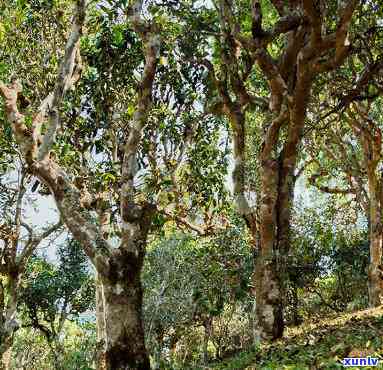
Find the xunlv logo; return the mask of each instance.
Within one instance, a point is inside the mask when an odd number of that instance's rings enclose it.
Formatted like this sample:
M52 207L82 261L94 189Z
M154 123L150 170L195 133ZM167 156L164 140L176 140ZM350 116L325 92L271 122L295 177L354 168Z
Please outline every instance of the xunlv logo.
M377 366L379 363L379 359L377 358L367 357L369 358L344 358L342 362L343 366L347 367L350 366Z

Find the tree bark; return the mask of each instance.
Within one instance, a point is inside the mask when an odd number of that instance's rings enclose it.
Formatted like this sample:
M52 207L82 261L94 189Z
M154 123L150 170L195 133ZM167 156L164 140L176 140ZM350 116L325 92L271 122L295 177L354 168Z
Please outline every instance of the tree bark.
M366 216L369 222L370 246L370 263L368 271L368 281L369 303L370 307L377 307L383 304L383 267L382 263L383 233L382 217L383 213L383 178L377 173L379 163L382 157L382 134L380 128L373 121L369 120L368 125L364 124L368 111L364 108L362 104L355 104L354 107L360 118L359 120L350 109L349 115L351 126L362 144L365 165L367 172L368 184L369 212Z
M17 309L18 287L19 276L15 273L13 276L9 275L5 290L1 282L1 302L2 310L0 320L1 325L0 326L0 370L8 368L7 354L10 350L12 348L14 335L19 326L15 318ZM6 291L8 299L6 306L4 308L4 290Z
M104 312L103 291L101 278L96 271L95 285L96 283L96 322L97 336L96 355L96 359L95 365L101 362L100 360L103 354L103 350L105 343L106 336L105 333L105 317Z
M208 364L209 358L208 346L212 333L213 317L210 316L205 319L203 324L204 330L203 350L203 362L206 366Z
M4 99L5 111L24 159L28 167L28 172L33 174L48 187L53 195L62 220L74 237L81 245L94 266L102 283L98 285L98 298L102 296L102 301L98 300L98 323L102 323L99 333L102 363L98 365L99 369L150 369L149 359L145 347L141 314L142 298L142 289L140 277L145 251L147 233L151 224L151 217L157 208L151 205L135 203L136 190L134 181L138 170L137 159L143 133L151 107L153 86L161 43L160 31L155 23L148 23L141 17L143 2L137 1L128 5L127 14L133 29L141 37L145 62L140 83L137 89L136 109L132 118L130 128L120 144L123 149L123 158L120 171L121 181L119 202L121 215L121 238L119 248L115 248L109 242L103 230L107 220L101 216L95 223L95 218L91 211L91 205L86 201L87 195L55 161L50 154L61 124L59 113L66 93L73 87L80 77L81 63L76 58L85 18L87 0L77 0L71 30L68 37L63 58L59 66L56 82L52 92L43 100L33 119L32 126L26 125L26 116L19 111L17 104L18 95L22 90L22 84L18 81L13 81L8 87L0 81L0 93ZM41 128L47 125L44 135ZM100 194L96 193L94 199Z
M5 370L9 369L10 356L10 352L12 347L12 334L11 336L2 334L1 336L0 357L0 370Z
M2 359L2 365L0 366L3 366L4 370L10 370L11 368L12 350L12 346L10 346L6 352L2 354L1 361Z
M119 248L116 252L110 259L110 269L108 274L99 274L100 282L98 286L98 301L102 301L102 310L97 310L98 315L97 319L101 321L103 327L104 333L99 333L101 341L98 346L101 350L98 367L99 370L115 370L124 369L145 370L150 369L150 364L145 345L143 324L142 321L142 304L143 292L140 277L143 261L143 253L128 252L129 250Z
M302 323L302 319L299 314L298 309L299 302L298 293L298 289L296 285L294 285L292 289L292 321L293 325L297 326Z
M369 171L368 179L370 202L370 263L368 273L369 306L373 307L377 307L382 304L383 292L383 278L382 255L383 228L382 225L382 209L380 202L381 200L379 194L379 183L374 169Z
M58 337L58 334L53 337L48 339L48 341L54 366L55 370L64 370L63 363L63 359L64 349Z
M253 279L255 284L256 300L256 308L257 324L258 328L256 334L259 339L275 339L282 336L284 327L283 320L282 293L280 277L278 273L277 236L277 202L278 198L279 168L277 161L273 160L266 160L261 162L261 175L260 218L260 250L255 262L255 268Z

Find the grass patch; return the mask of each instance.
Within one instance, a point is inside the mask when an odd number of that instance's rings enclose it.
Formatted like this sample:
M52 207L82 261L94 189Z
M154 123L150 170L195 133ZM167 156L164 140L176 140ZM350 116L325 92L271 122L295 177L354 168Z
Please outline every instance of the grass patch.
M240 353L234 357L205 369L219 370L228 369L234 370L246 369L251 370L255 369L286 370L343 369L341 361L344 357L378 357L383 360L383 307L350 313L334 318L328 318L303 324L299 327L287 329L284 338L271 344L262 344L259 348ZM376 367L363 367L360 369L383 369L383 361Z

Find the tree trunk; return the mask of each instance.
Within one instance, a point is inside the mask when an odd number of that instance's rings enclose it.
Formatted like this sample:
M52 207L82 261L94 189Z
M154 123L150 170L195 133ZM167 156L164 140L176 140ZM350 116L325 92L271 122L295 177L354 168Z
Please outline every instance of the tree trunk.
M0 370L6 369L8 368L9 358L9 351L11 350L13 343L14 332L16 331L17 327L13 327L13 319L12 322L10 322L3 324L0 328ZM15 324L16 326L16 321Z
M294 285L292 288L292 322L294 326L297 326L301 324L302 323L302 319L300 315L299 316L298 307L299 303L298 294L298 289L296 285L294 283Z
M383 291L383 271L381 262L382 256L382 235L378 236L371 235L370 248L370 264L368 274L369 280L368 284L369 298L369 305L372 307L377 307L382 305Z
M105 344L105 324L104 311L102 291L103 291L102 286L102 282L101 278L96 271L96 276L95 280L96 286L96 318L97 340L95 364L99 363L103 353L103 349Z
M137 257L136 253L130 253L119 248L116 253L110 260L110 270L107 276L99 274L102 283L98 285L98 299L102 298L102 310L97 310L97 314L104 317L97 317L99 325L102 322L104 333L104 338L100 338L102 341L98 346L101 350L98 366L98 370L118 370L123 369L146 370L150 369L150 364L148 355L145 346L144 333L142 319L142 304L143 292L140 277L143 259L142 255Z
M284 328L282 298L282 292L280 279L278 275L277 264L274 253L266 254L261 251L261 253L258 257L256 263L254 277L255 281L256 299L257 335L256 333L257 339L277 339L282 337Z
M51 351L52 358L55 370L64 370L63 363L64 348L63 347L59 340L58 336L56 335L53 337L48 339L49 346Z
M285 145L277 159L273 159L273 152L263 152L261 156L261 164L260 169L261 185L259 223L260 248L255 263L254 280L256 289L256 309L259 339L269 339L273 340L282 337L284 329L283 306L285 293L286 267L286 261L290 246L291 212L293 205L294 193L296 160L298 147L303 126L309 88L309 80L302 91L302 104L297 103L290 118L291 129Z
M204 321L203 325L204 329L203 351L203 361L204 365L207 365L209 360L208 346L211 335L212 330L213 318L211 317L207 317Z
M266 160L261 163L261 179L262 183L261 187L260 208L260 225L259 229L260 239L260 250L255 262L255 270L253 278L255 284L257 327L258 325L257 335L258 339L276 339L282 336L284 328L283 318L282 295L281 283L278 271L278 237L277 232L278 228L277 221L277 201L278 197L279 169L278 162L274 160Z
M0 370L5 370L9 369L10 356L10 352L12 347L12 336L2 334L0 340L1 340L0 351Z
M12 351L12 346L10 346L6 352L2 354L1 361L2 359L2 365L4 369L5 370L9 370L11 369Z
M368 280L369 302L370 307L377 307L382 304L383 292L383 278L382 255L382 242L383 236L382 234L383 230L381 216L381 207L379 193L379 183L376 176L375 171L369 171L369 184L370 206L370 264L368 274Z
M8 275L8 282L5 287L3 285L1 281L1 291L0 296L1 294L0 331L0 369L7 369L7 361L6 361L8 350L9 352L13 344L13 340L15 331L19 328L19 324L16 320L17 302L18 296L18 289L19 275L16 273ZM5 291L8 299L7 303L4 308L5 296Z

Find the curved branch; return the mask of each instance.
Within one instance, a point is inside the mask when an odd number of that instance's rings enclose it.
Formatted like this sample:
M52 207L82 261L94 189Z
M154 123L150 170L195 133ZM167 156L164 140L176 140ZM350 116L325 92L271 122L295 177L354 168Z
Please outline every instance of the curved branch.
M30 236L23 250L18 259L19 268L23 268L27 262L30 257L36 249L41 242L52 234L60 229L63 225L60 219L57 223L51 226L40 235L34 237L32 228L28 225L22 222L22 226L28 230Z
M318 174L315 174L308 178L309 183L321 191L326 193L335 194L344 194L342 195L351 194L356 194L356 190L351 188L345 189L344 189L337 187L331 187L317 184L316 179L322 175Z
M49 121L48 128L38 153L38 160L42 160L49 152L54 142L56 133L60 122L59 112L62 101L66 92L73 84L79 76L79 74L74 74L75 66L75 59L78 48L78 43L82 33L82 29L85 19L86 0L77 0L76 3L75 13L72 25L72 29L66 44L64 56L63 60L61 62L55 86L52 95L52 99L48 98L45 102L43 110L48 109L48 115ZM41 126L42 119L45 112L40 110L40 120L38 124ZM36 132L40 131L36 126Z
M324 38L321 47L328 51L332 50L335 46L335 55L330 57L324 63L314 63L313 70L317 73L321 73L333 70L342 64L349 52L350 48L350 43L348 39L348 30L354 12L360 0L351 0L346 2L340 2L345 4L345 6L339 8L339 20L336 32Z

